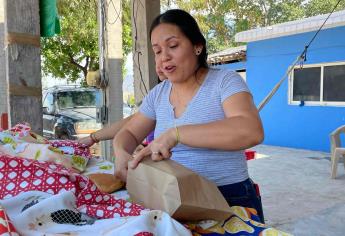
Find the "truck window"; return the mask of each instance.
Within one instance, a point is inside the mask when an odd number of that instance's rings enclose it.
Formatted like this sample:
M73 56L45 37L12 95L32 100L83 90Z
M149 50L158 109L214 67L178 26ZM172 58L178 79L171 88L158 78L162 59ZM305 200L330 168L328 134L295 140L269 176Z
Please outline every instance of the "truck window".
M72 108L81 107L94 107L98 104L99 95L96 95L100 92L96 91L66 91L62 92L57 93L57 103L59 108L62 109Z

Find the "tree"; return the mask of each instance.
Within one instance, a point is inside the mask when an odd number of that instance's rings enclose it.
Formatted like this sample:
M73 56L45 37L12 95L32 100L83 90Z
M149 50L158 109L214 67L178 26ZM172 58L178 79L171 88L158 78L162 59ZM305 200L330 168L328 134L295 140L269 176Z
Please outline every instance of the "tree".
M206 0L188 0L190 1L181 0L170 1L165 0L163 4L174 5L191 13L196 19L208 42L208 49L210 53L215 52L238 44L234 40L234 35L238 32L253 28L260 27L296 19L303 17L303 8L301 8L303 0Z
M50 38L42 38L43 73L47 74L50 73L55 77L66 78L71 81L75 81L79 78L81 73L86 77L87 71L98 68L98 45L97 10L97 6L95 1L75 0L58 0L58 11L60 16L61 32L60 34Z
M58 11L60 16L61 34L55 36L51 38L42 38L42 52L43 62L42 69L44 74L50 74L54 77L61 78L65 78L71 81L75 81L83 75L85 79L88 70L95 70L99 68L98 26L97 23L97 0L58 0ZM127 55L131 50L131 31L130 10L129 6L130 0L122 0L122 6L123 38L123 43L124 55Z
M236 1L238 4L235 10L236 19L240 21L244 21L248 23L244 24L249 27L248 29L259 27L262 27L270 25L303 18L304 14L303 8L302 6L303 0L251 0L253 1L245 0Z
M194 16L207 40L209 53L215 52L229 47L238 45L234 40L234 35L239 32L255 28L299 19L320 14L329 13L338 0L312 0L308 1L300 0L162 0L163 10L175 7L186 10ZM345 3L343 0L339 5L336 10L345 9Z
M208 1L200 0L162 0L162 8L167 9L176 6L179 8L191 13L197 21L201 30L205 36L208 45L208 49L209 53L211 53L231 46L234 42L233 36L234 34L234 25L232 19L233 10L237 4L235 0L206 0Z
M322 14L330 13L330 12L337 3L340 0L310 0L305 6L305 15L308 17L317 15ZM335 11L337 11L345 9L345 1L340 1Z
M122 37L123 47L124 57L128 55L132 50L132 32L131 19L131 15L130 6L131 0L123 0L121 1L122 5Z
M307 1L303 0L161 0L161 9L165 10L176 7L190 12L196 19L207 41L209 54L227 48L239 45L234 40L234 35L238 32L254 28L261 27L330 12L338 0L311 0ZM98 50L97 0L58 0L58 10L61 17L61 34L51 38L46 38L42 39L43 73L47 74L51 74L55 77L66 78L72 82L79 78L81 73L85 77L88 70L94 70L99 67ZM130 6L131 0L122 0L123 49L125 58L132 49L132 40L131 33L132 29L131 22ZM342 0L336 10L345 9L345 2Z

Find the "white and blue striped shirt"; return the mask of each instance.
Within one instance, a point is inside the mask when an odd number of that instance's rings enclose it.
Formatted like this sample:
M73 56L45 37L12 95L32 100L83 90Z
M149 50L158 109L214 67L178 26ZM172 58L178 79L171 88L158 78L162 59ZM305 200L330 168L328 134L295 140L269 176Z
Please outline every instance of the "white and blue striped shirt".
M210 68L208 73L204 81L196 94L189 103L184 112L179 118L175 118L172 106L169 99L172 85L170 81L166 80L154 87L144 99L139 111L150 119L156 120L156 124L154 136L157 137L162 133L171 127L192 124L202 124L224 119L225 117L222 105L225 99L239 92L249 92L247 85L237 73L231 70ZM240 182L248 179L248 171L244 151L226 151L220 150L190 147L182 144L179 144L172 149L172 159L197 173L214 182L219 186Z

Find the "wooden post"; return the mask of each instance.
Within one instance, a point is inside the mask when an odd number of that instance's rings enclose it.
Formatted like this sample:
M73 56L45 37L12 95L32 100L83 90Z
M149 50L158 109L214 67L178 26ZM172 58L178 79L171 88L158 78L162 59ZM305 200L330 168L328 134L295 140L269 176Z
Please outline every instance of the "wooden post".
M137 104L140 103L147 92L157 84L157 76L155 70L155 66L154 57L151 45L149 32L151 24L154 18L160 14L160 0L141 0L143 1L131 0L132 24L133 52L134 87L135 99Z
M42 134L42 99L40 53L40 35L39 12L39 0L5 0L5 43L6 75L8 86L8 101L9 125L12 126L20 122L28 122L31 126L33 131Z

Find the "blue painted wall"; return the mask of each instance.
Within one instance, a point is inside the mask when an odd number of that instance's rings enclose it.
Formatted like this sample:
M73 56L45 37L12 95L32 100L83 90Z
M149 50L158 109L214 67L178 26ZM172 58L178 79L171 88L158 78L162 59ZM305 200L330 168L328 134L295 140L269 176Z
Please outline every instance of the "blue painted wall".
M246 69L246 62L243 61L239 62L233 63L218 65L214 67L221 68L226 68L234 70L239 70Z
M272 99L263 109L260 113L264 126L265 132L265 137L264 144L307 149L324 151L329 152L330 145L329 140L329 133L339 126L345 124L345 107L305 106L288 105L288 80L286 80ZM313 36L315 32L306 33L265 40L252 42L247 45L247 60L246 64L247 70L247 82L254 96L255 105L258 105L284 75L289 66L303 50L305 46ZM318 35L308 50L307 59L306 64L310 64L326 62L345 61L345 27L339 27L335 28L322 30Z

